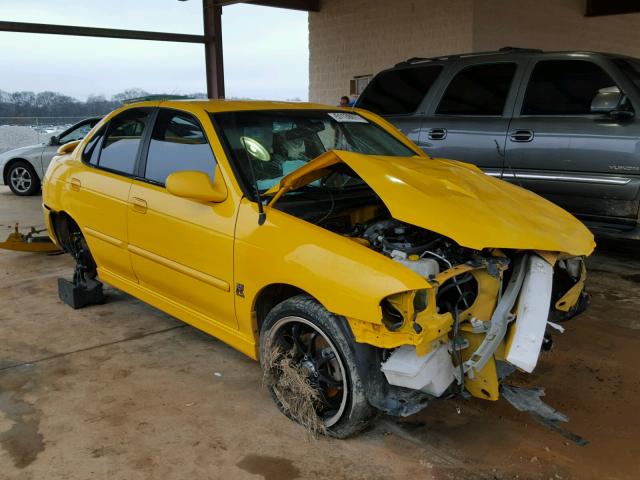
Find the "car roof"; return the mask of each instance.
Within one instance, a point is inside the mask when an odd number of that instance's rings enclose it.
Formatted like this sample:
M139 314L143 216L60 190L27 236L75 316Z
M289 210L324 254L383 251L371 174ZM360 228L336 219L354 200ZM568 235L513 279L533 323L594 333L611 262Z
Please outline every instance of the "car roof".
M270 101L256 100L238 100L216 99L172 99L167 101L152 102L146 101L127 104L127 107L157 106L167 108L203 110L210 113L216 113L234 111L267 110L343 110L350 111L353 109L315 103L305 102Z

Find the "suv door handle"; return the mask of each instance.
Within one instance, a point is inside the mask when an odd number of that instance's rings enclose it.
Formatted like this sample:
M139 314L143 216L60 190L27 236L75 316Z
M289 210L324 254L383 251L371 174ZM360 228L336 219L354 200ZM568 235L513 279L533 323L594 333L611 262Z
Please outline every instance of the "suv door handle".
M442 140L446 138L447 134L447 130L444 128L431 128L428 132L428 138L432 140Z
M529 142L533 140L534 136L534 132L531 130L516 130L510 133L510 140L514 142Z
M146 213L147 209L147 202L143 199L136 197L132 197L131 202L134 211L142 214Z
M81 181L78 179L74 177L73 176L70 180L70 186L71 190L76 191L80 191L81 187Z

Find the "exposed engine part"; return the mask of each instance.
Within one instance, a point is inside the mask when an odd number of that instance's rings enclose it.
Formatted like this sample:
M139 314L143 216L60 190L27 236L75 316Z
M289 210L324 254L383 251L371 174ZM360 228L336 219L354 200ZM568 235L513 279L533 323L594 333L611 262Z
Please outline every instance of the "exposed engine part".
M421 255L425 250L430 249L434 244L440 242L444 237L438 235L428 231L393 219L386 220L378 221L367 226L362 236L368 240L373 248L382 252L390 256L393 251L398 251L403 252L408 255L415 254Z
M439 234L392 219L376 220L366 226L358 225L352 230L351 235L356 238L361 238L367 242L370 247L389 257L414 271L425 278L429 279L441 272L463 263L473 260L477 252L462 248L453 241ZM462 311L471 306L477 295L477 283L472 275L465 274L458 277L454 277L439 287L437 300L440 313L449 312L453 314L455 309Z
M408 255L401 251L395 250L391 252L391 258L395 261L405 266L425 278L429 279L437 275L440 271L439 265L436 260L429 258L421 258L416 255Z

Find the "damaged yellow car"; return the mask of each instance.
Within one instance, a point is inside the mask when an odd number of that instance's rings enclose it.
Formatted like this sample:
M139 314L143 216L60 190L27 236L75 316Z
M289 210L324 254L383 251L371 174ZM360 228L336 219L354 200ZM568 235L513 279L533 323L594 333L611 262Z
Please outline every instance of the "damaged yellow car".
M341 438L360 431L378 410L395 416L416 413L433 399L458 392L493 401L499 397L499 366L508 364L530 373L537 364L550 315L568 319L586 307L584 258L594 250L593 236L578 220L560 208L526 190L487 176L473 165L429 157L386 121L364 110L343 110L314 104L218 101L150 101L130 104L106 116L84 140L63 146L45 175L43 196L44 210L51 239L77 258L79 277L106 282L226 342L262 364L274 401L288 417Z

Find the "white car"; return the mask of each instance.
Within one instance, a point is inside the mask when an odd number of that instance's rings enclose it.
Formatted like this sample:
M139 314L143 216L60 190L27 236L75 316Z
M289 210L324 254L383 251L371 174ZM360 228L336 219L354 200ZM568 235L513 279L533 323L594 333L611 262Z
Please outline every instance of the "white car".
M12 192L17 195L23 196L36 195L40 190L41 180L51 160L55 156L59 146L72 141L83 139L102 117L93 117L81 121L65 130L58 136L52 136L48 144L40 144L17 148L0 154L0 184L8 185Z

